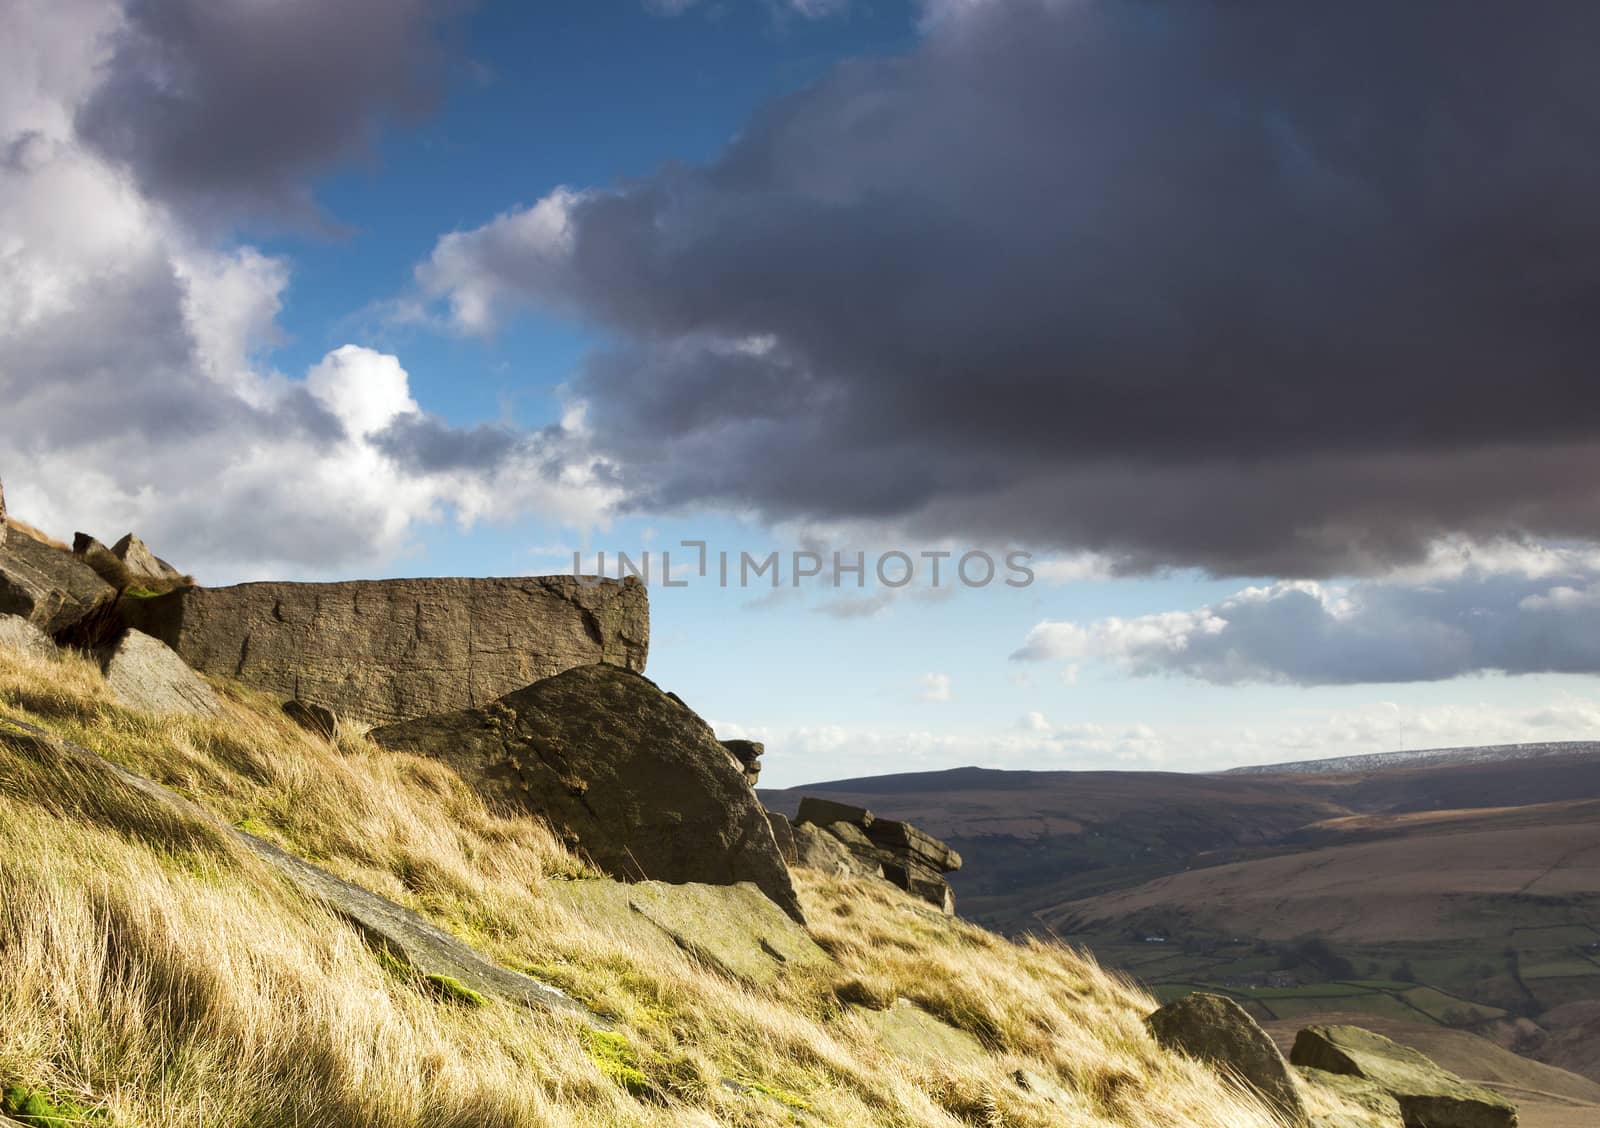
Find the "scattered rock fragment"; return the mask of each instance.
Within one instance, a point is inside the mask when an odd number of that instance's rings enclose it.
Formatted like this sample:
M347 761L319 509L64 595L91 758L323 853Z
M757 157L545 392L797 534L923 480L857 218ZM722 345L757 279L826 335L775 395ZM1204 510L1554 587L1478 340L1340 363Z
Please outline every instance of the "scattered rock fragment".
M52 658L58 656L58 649L52 640L29 621L16 615L0 614L0 647L20 651L37 657Z

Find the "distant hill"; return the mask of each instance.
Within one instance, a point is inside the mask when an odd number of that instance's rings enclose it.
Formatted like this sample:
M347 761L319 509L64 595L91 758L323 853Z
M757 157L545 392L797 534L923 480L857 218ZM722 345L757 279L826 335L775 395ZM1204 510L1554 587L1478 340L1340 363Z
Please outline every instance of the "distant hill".
M1367 772L1397 768L1523 760L1565 756L1592 756L1600 753L1600 742L1570 741L1410 750L1241 767L1222 773L1228 775L1275 775L1279 774Z
M1204 775L1154 772L1011 772L972 768L842 780L762 794L770 808L792 811L802 794L824 795L922 825L961 851L967 866L950 878L961 914L1008 932L1049 931L1090 948L1103 963L1134 973L1165 999L1199 988L1231 993L1265 1021L1298 1021L1335 1009L1472 1030L1516 1026L1515 1048L1600 1080L1600 1057L1590 1051L1600 1019L1600 741L1396 753Z

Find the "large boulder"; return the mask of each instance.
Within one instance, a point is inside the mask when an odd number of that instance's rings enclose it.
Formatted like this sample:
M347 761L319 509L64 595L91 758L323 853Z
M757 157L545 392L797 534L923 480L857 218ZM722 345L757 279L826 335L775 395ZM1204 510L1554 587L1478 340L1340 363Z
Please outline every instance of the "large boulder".
M1208 993L1195 993L1165 1005L1147 1017L1146 1024L1157 1041L1164 1046L1224 1070L1252 1087L1291 1125L1306 1125L1308 1117L1293 1073L1270 1036L1232 998Z
M0 614L19 615L47 634L57 635L107 611L115 601L117 590L70 552L15 531L0 546Z
M486 705L514 689L571 668L600 662L642 671L649 646L647 591L637 580L581 582L571 575L524 578L424 579L330 583L254 583L222 588L189 587L160 596L122 599L123 622L166 642L195 669L327 708L357 723L380 724Z
M213 716L221 710L214 691L165 644L136 630L126 630L113 644L97 651L107 682L116 698L125 706L153 713Z
M1298 1033L1289 1058L1296 1066L1365 1079L1390 1094L1398 1102L1406 1128L1516 1128L1517 1108L1497 1093L1462 1080L1417 1051L1369 1030L1349 1025L1312 1026Z
M750 881L797 921L803 917L764 810L706 721L641 675L620 666L597 664L571 669L505 696L481 709L462 710L375 729L370 735L381 746L445 760L495 805L524 809L545 818L608 874L626 879L723 884Z

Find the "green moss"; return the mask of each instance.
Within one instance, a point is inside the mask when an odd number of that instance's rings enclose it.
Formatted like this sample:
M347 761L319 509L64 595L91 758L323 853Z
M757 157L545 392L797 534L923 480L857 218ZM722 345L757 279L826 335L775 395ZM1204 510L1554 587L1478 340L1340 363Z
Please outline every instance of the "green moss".
M487 1005L488 999L483 995L450 976L437 974L425 974L423 980L433 994L445 1001L473 1007L482 1007Z
M749 1090L760 1093L783 1104L792 1110L803 1112L811 1110L811 1105L807 1100L799 1095L761 1081L747 1081L741 1083Z
M18 1084L5 1086L0 1096L0 1110L29 1128L65 1128L94 1121L105 1121L105 1110L86 1108L67 1098L53 1097L41 1090L34 1090Z
M233 824L235 828L256 837L269 837L273 833L271 827L255 818L248 816Z
M655 1096L655 1089L639 1065L635 1051L624 1035L618 1033L591 1029L584 1032L584 1041L591 1058L603 1073L635 1097L646 1098Z

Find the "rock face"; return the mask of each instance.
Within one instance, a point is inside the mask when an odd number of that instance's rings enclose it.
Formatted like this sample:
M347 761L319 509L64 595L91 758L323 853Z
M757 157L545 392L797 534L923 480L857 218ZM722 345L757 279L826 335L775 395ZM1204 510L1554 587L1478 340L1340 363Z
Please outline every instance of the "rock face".
M1514 1128L1518 1120L1515 1106L1493 1091L1467 1083L1417 1051L1357 1026L1332 1025L1310 1027L1298 1033L1289 1059L1298 1067L1364 1079L1390 1094L1398 1103L1406 1128Z
M370 734L383 747L434 757L447 762L494 804L525 809L545 818L604 871L625 879L726 885L748 880L797 921L804 918L764 811L736 765L703 719L640 674L614 665L589 665L566 671L505 696L481 709L468 709L379 728Z
M136 630L126 630L114 644L97 652L108 684L119 701L130 707L154 713L211 716L220 711L220 704L212 689L165 644Z
M485 705L512 690L576 666L602 662L642 671L648 648L648 608L645 587L632 578L586 586L570 575L511 579L421 579L320 584L255 583L223 588L186 588L150 598L125 598L119 606L125 623L164 641L195 669L330 709L357 722L379 724Z
M803 832L811 826L845 850L853 873L882 877L904 890L940 908L947 916L954 913L954 893L940 874L958 870L963 862L958 853L939 840L902 821L878 819L870 810L810 796L801 799L794 827L796 847L802 863L838 873L837 861L826 846ZM816 858L816 864L807 861L808 856Z
M57 647L51 639L26 619L10 614L0 616L0 646L40 657L50 658L58 655Z
M781 857L788 866L798 864L798 858L793 829L786 815L767 810L766 815Z
M1166 1047L1231 1072L1262 1096L1289 1124L1305 1125L1308 1117L1293 1073L1271 1038L1235 1000L1214 994L1195 993L1163 1006L1147 1017L1146 1023L1156 1040Z
M116 590L73 554L19 533L12 533L0 547L0 614L13 614L25 619L46 633L55 636L110 608L116 597Z

